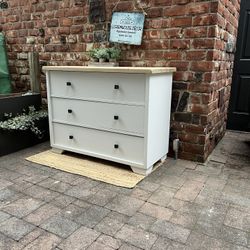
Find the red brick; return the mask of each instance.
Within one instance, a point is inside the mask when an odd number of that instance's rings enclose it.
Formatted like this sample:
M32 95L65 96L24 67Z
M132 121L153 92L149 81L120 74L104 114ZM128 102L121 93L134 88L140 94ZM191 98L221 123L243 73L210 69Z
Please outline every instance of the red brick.
M178 133L178 138L179 138L181 142L189 142L197 144L195 143L199 143L200 139L200 136L196 134L186 133L180 133L179 135Z
M173 0L172 3L175 4L183 5L188 3L192 1L190 0Z
M191 95L191 103L194 104L200 104L201 102L201 96L199 95L193 95L195 94Z
M208 31L207 33L208 28L206 27L191 27L193 28L189 28L185 29L185 37L188 38L196 38L207 37L207 35Z
M62 34L69 35L70 33L70 28L68 27L59 27L58 30L58 34Z
M193 76L191 72L183 71L178 71L174 73L174 81L191 81L193 78ZM171 53L170 51L169 53Z
M203 49L201 48L207 49L211 48L212 49L214 48L215 40L216 39L210 39L206 38L208 39L194 39L192 43L192 47L195 49Z
M150 18L154 18L161 17L163 14L163 9L161 8L156 7L158 8L150 8L147 12L147 17Z
M190 47L190 40L178 40L174 39L176 40L171 40L170 43L170 48L173 49L189 49Z
M177 71L181 71L188 70L189 62L181 61L170 61L169 64L170 67L176 67L177 69Z
M168 29L163 31L162 34L162 38L182 38L183 36L183 29L181 28L175 28L173 29Z
M178 52L164 52L164 59L169 60L181 60L182 56L182 54L179 50Z
M204 60L206 57L206 53L208 52L204 51L196 50L198 51L190 51L186 52L186 59L189 60Z
M190 112L197 114L208 114L208 107L207 105L197 104L194 104L190 105Z
M153 0L154 2L154 6L171 6L172 2L172 0Z
M72 20L71 18L61 18L60 20L59 18L60 26L71 26L73 21Z
M165 15L163 16L184 16L186 13L186 6L178 5L176 6L172 6L168 8L165 9L163 14Z
M66 11L65 12L65 17L72 17L81 16L83 15L83 11L82 8L78 8L78 7L76 8L71 8Z
M208 71L212 71L214 66L214 63L210 61L195 61L191 63L191 70L196 71L200 71L204 72Z
M70 33L73 34L81 34L83 31L83 26L81 25L74 25L70 27Z
M192 17L174 17L176 18L172 18L170 24L171 22L171 26L174 27L184 27L191 26L192 22Z
M58 27L59 25L58 19L50 19L52 20L47 20L46 23L47 27Z
M199 15L194 17L193 22L193 26L200 26L209 25L213 25L217 24L218 19L216 14L205 14L203 15Z
M159 39L161 36L161 32L158 30L148 30L144 32L144 38L147 39Z
M164 52L162 51L145 51L145 59L159 58L163 58L163 56Z
M210 3L208 2L204 2L200 3L194 2L196 3L192 3L186 6L186 14L200 14L209 12L210 7Z
M204 152L204 145L201 145L189 143L184 142L186 143L182 143L182 145L184 152L190 152L194 154L197 154L202 155Z

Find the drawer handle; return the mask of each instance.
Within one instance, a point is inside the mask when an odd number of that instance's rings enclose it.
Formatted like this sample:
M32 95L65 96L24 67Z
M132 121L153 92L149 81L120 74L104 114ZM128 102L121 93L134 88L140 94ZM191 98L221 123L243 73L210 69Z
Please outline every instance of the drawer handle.
M119 148L119 145L118 144L114 144L114 148L117 149Z
M67 87L68 86L71 86L71 82L66 82Z
M69 138L71 140L74 138L73 135L70 135Z
M114 89L119 89L119 85L115 84L117 85L114 85Z
M72 109L68 109L68 113L72 113L73 112Z
M119 116L115 115L114 118L114 120L118 120L119 118Z

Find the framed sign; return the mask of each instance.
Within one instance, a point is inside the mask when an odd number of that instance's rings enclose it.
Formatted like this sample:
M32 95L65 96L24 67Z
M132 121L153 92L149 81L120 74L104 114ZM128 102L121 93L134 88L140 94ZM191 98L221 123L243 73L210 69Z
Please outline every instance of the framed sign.
M126 44L137 45L141 45L145 16L143 13L139 13L119 12L114 12L112 16L110 35L110 42L122 43Z

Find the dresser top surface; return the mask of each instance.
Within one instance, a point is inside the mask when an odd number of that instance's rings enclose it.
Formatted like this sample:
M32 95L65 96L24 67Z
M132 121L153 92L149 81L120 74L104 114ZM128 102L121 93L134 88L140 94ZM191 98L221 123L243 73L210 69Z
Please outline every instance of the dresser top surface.
M173 67L103 67L83 66L44 66L42 71L62 71L83 72L94 72L113 73L117 73L146 74L158 74L175 72L177 68Z

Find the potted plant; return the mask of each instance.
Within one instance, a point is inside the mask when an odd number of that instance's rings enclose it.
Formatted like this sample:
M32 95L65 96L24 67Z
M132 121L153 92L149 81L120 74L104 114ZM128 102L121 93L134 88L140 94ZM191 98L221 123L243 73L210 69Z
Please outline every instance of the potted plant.
M109 57L109 62L117 62L117 61L121 56L121 50L122 49L113 47L108 49Z
M108 50L107 48L99 48L96 52L96 56L98 59L100 63L102 63L108 60L109 59L109 55Z
M98 62L97 53L98 49L96 48L94 48L90 50L89 53L90 57L93 62Z

